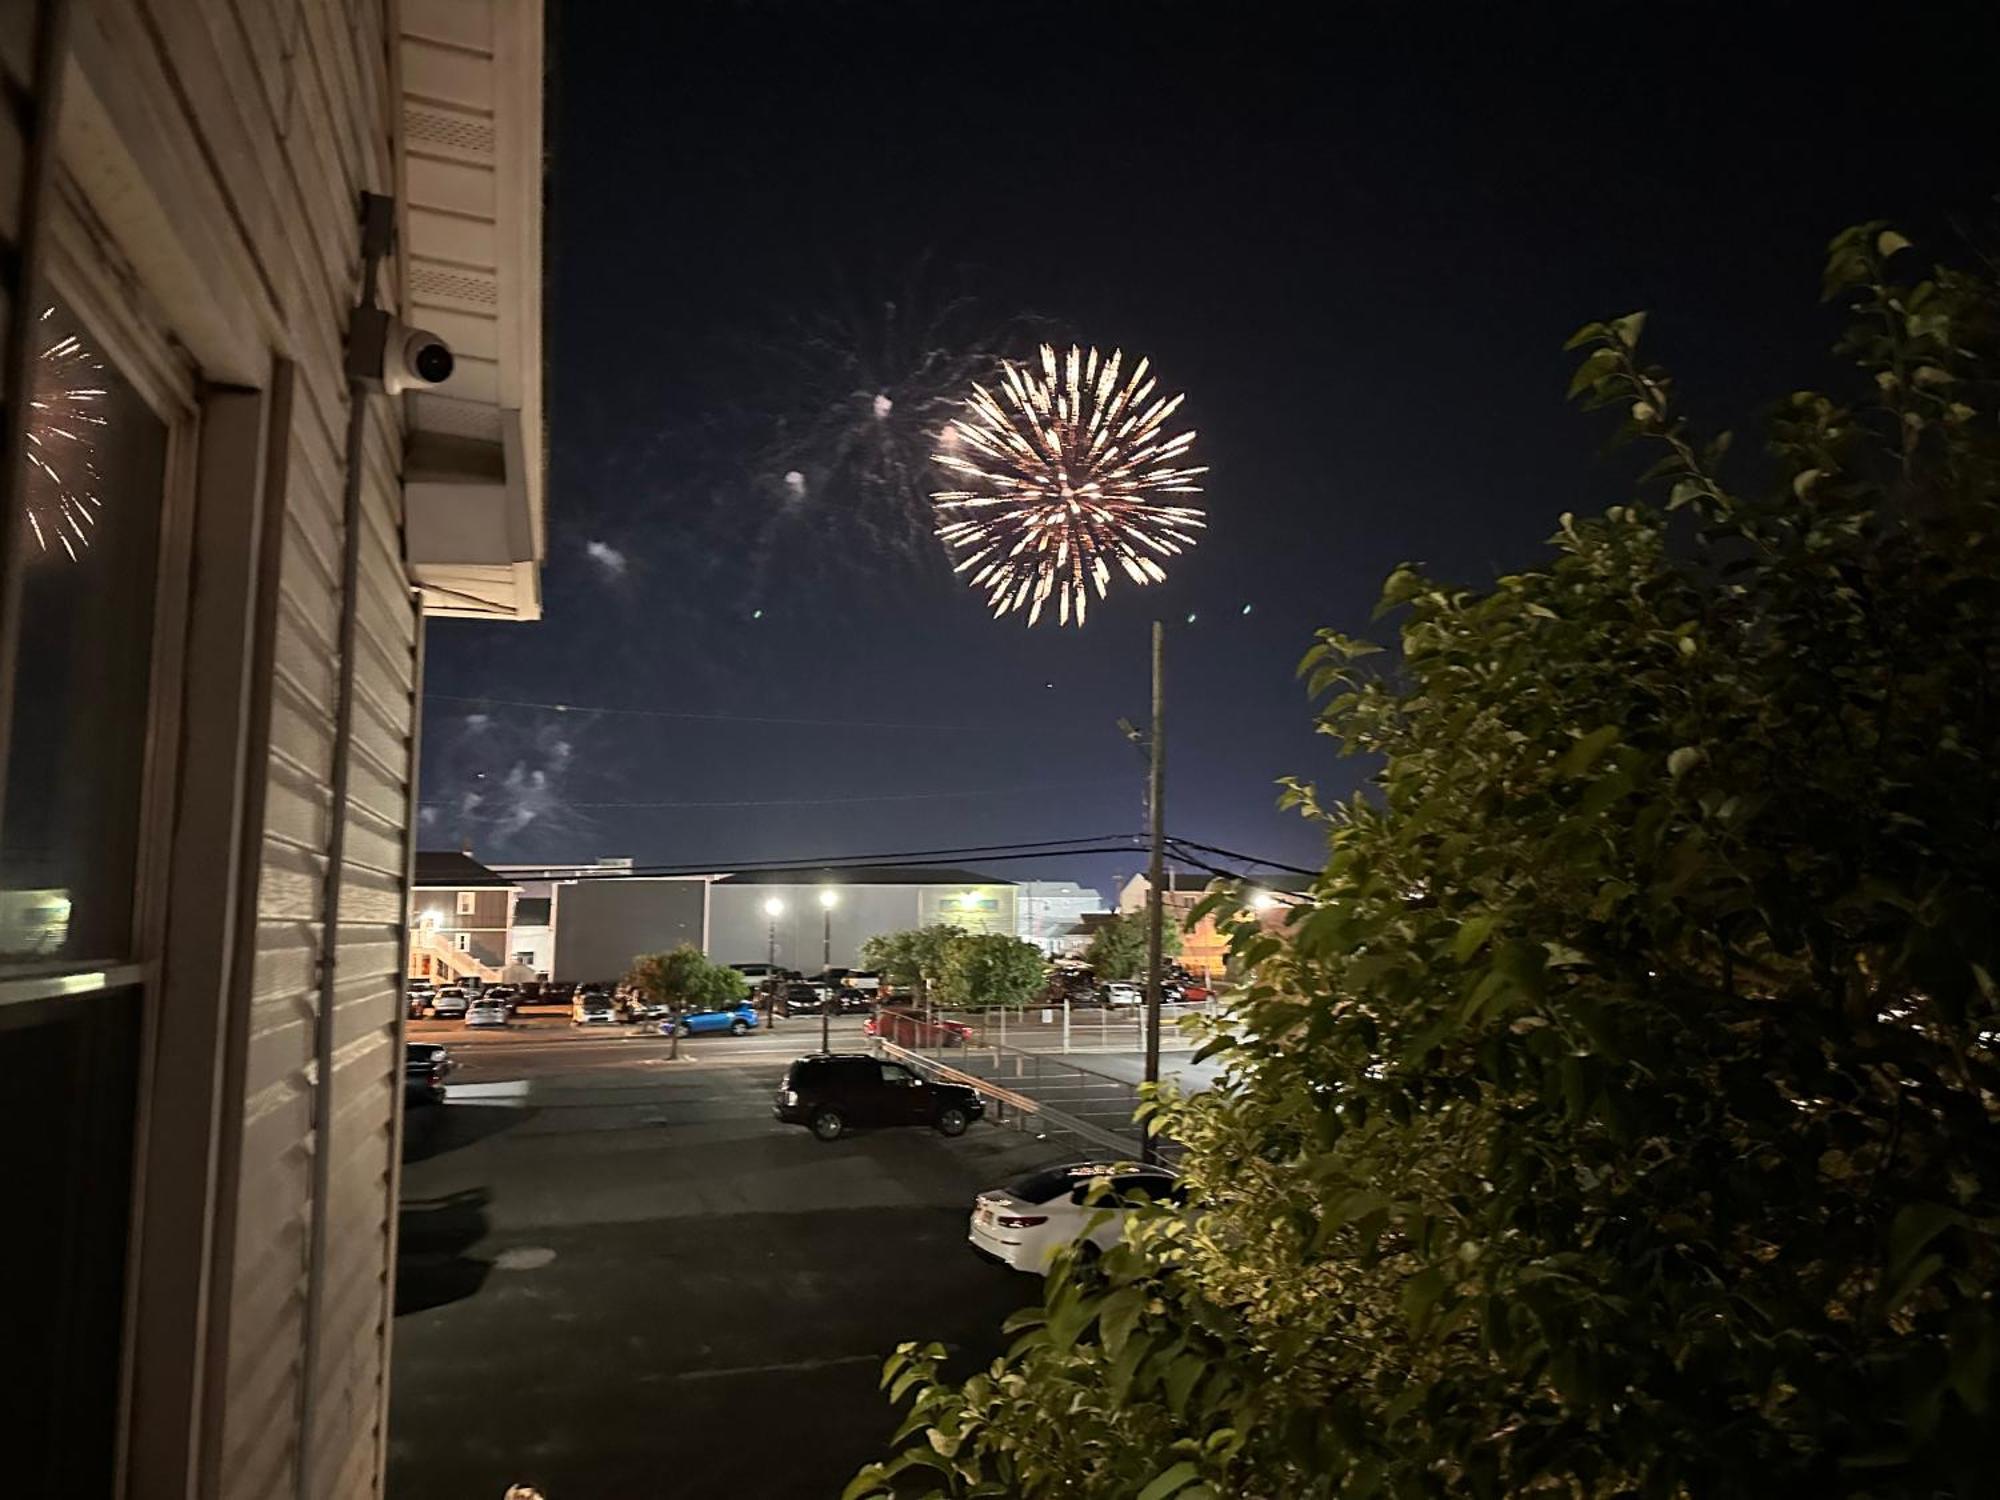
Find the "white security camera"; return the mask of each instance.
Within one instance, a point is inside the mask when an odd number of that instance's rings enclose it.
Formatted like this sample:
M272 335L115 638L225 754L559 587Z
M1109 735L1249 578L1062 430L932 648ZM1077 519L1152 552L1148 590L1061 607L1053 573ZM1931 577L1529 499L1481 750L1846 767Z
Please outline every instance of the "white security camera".
M360 307L353 311L347 355L347 374L372 388L389 394L437 386L449 379L455 369L455 358L448 344L438 334L406 325L381 308Z

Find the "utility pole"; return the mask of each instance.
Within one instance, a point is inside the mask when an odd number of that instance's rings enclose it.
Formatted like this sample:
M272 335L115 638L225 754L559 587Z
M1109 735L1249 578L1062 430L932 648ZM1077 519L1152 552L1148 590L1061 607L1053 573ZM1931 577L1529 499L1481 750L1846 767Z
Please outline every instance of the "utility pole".
M833 985L830 977L831 961L831 923L833 910L838 900L837 893L830 889L820 891L819 899L823 914L823 952L822 979L827 983L828 993L820 999L820 1009L822 1020L822 1054L830 1054L830 1019L835 1002Z
M1163 935L1164 795L1165 765L1164 624L1156 619L1151 630L1152 697L1148 810L1150 846L1145 1001L1144 1080L1155 1085L1159 1081ZM1156 1138L1150 1129L1141 1130L1141 1159L1149 1163L1157 1160Z

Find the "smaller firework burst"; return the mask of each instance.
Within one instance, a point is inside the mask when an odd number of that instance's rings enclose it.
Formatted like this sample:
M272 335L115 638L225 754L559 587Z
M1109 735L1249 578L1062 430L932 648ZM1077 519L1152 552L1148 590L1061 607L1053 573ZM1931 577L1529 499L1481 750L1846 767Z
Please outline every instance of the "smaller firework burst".
M39 317L44 333L30 392L25 454L29 465L25 508L27 519L40 549L46 553L58 545L72 562L89 546L102 509L97 454L99 435L109 424L102 408L109 394L102 382L103 365L76 334L49 326L57 310L50 306Z
M1143 357L1125 375L1123 355L1073 346L1063 355L1043 344L1039 371L1008 361L995 392L975 383L959 417L944 428L933 460L965 487L934 493L940 539L963 556L954 569L984 589L995 616L1026 608L1032 626L1053 597L1060 624L1083 624L1092 592L1103 598L1115 567L1140 586L1165 579L1160 561L1193 546L1205 522L1201 509L1179 498L1198 494L1205 467L1184 464L1196 436L1192 430L1169 435L1165 427L1184 397L1154 396L1157 383Z

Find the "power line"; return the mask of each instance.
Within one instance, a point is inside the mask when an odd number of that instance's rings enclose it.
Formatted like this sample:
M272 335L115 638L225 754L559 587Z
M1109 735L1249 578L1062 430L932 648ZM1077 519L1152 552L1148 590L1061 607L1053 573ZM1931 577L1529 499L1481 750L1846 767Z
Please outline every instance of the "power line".
M1129 778L1119 777L995 788L819 798L718 800L708 801L570 802L565 806L577 809L668 810L675 809L725 809L821 806L886 803L1020 795L1125 783ZM426 805L445 806L445 801Z
M1185 839L1174 838L1169 841L1188 849L1193 849L1235 860L1246 864L1255 865L1282 872L1310 877L1318 876L1321 871L1299 867ZM1189 858L1189 862L1200 864L1198 860Z
M981 846L965 846L885 853L672 864L655 864L584 871L574 864L555 863L511 871L521 878L612 878L629 875L699 874L800 869L822 870L890 865L944 865L970 857L986 861L1067 857L1073 855L1130 852L1138 841L1135 835L1110 834L1055 840L1027 841Z
M899 721L878 721L751 715L596 705L433 693L425 694L426 703L448 703L571 714L658 719L682 722L846 729L999 734L1030 728L1042 733L1064 731L1046 726L1025 726L1021 724L952 724ZM1084 733L1084 726L1071 726L1069 732Z

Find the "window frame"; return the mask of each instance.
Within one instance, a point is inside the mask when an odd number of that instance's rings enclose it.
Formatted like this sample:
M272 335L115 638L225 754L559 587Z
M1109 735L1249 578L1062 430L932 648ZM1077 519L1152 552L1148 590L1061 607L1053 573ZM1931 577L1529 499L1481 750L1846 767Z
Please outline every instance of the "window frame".
M193 541L200 416L198 372L158 311L149 305L109 233L96 222L67 169L58 169L44 227L46 285L35 290L27 305L57 297L91 339L104 363L124 380L165 428L144 741L141 758L130 928L120 953L0 960L0 1004L52 1002L126 984L142 987L141 1015L149 1017L157 996L166 921L174 808L178 795L180 720ZM0 640L0 673L13 680L19 639ZM149 1020L141 1054L150 1057L152 1040Z
M477 891L461 890L456 893L456 915L460 917L477 915Z

